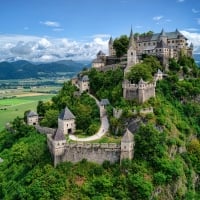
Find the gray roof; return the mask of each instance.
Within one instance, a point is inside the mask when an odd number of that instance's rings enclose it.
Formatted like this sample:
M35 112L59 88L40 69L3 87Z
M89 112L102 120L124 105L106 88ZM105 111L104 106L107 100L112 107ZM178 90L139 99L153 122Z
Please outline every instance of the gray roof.
M179 37L184 37L187 41L187 38L181 33L176 29L176 31L172 32L164 32L163 30L163 33L162 32L160 33L156 33L152 35L148 36L139 36L139 41L137 42L144 42L157 41L161 35L162 34L163 34L165 34L161 36L165 36L169 39L177 39Z
M81 79L83 81L89 81L89 79L88 75L84 75Z
M139 82L137 83L140 84L146 84L148 82L146 82L141 78Z
M37 116L39 115L35 112L33 111L29 111L31 112L27 113L27 117L32 117Z
M75 118L75 117L72 113L68 108L67 106L66 108L62 110L59 116L59 119L64 120L76 119Z
M109 100L107 99L102 99L100 103L101 106L105 106L110 104Z
M163 74L163 72L159 69L158 68L157 74Z
M54 134L53 138L56 142L57 141L65 140L65 137L61 129L57 129Z
M133 137L134 137L132 133L127 129L126 130L126 131L123 137L122 138L121 142L133 142Z
M114 43L113 42L112 36L111 38L110 36L109 43L110 44Z
M97 56L105 56L105 52L104 54L101 50L97 53Z

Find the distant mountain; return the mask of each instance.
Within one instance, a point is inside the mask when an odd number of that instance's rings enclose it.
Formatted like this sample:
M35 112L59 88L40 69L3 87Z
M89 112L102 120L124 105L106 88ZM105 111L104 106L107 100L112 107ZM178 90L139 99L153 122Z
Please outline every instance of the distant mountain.
M39 78L42 74L47 76L51 76L57 73L58 72L71 72L72 76L77 73L81 70L86 66L86 63L76 62L72 60L63 60L50 63L34 63L24 60L17 60L19 61L9 62L0 62L0 79L5 79L3 80L10 79L16 79L35 78ZM90 66L88 63L86 67Z

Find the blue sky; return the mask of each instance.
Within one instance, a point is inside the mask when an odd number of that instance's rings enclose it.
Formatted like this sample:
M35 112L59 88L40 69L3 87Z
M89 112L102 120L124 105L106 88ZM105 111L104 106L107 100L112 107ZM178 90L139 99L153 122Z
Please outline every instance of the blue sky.
M1 21L0 24L0 60L13 59L24 59L36 61L47 61L72 58L73 59L90 59L94 58L98 50L102 49L103 51L107 52L107 42L110 36L117 37L123 34L129 34L132 25L133 32L143 33L151 30L155 32L160 32L163 27L165 31L173 31L177 28L184 33L189 40L195 44L195 51L200 53L200 4L199 0L103 0L99 1L95 0L0 0L0 5L1 9L0 16Z

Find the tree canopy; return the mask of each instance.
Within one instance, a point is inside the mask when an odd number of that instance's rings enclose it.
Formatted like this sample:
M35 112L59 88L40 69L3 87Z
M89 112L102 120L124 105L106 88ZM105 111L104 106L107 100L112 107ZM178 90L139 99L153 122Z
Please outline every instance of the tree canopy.
M120 36L121 37L115 39L113 45L114 48L116 52L116 56L119 57L120 57L127 53L129 42L129 38L125 35L124 35Z

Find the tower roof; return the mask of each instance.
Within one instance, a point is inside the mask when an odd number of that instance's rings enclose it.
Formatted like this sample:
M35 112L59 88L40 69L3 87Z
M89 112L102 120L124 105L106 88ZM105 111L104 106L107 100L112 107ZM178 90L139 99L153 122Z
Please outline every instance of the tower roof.
M194 47L192 42L190 45L190 48L193 48Z
M134 137L132 133L130 132L128 128L127 128L125 133L123 137L122 138L121 142L133 142L133 137Z
M136 47L135 41L132 29L132 28L131 26L131 30L129 38L129 48L132 47L135 49Z
M36 112L32 111L30 111L27 115L27 117L31 117L38 116L38 114Z
M75 118L75 117L72 113L68 108L67 106L66 108L62 110L60 114L59 119L64 120L76 119Z
M105 52L104 54L101 50L97 53L97 56L105 56Z
M89 79L88 75L84 75L81 79L83 81L89 81Z
M100 105L103 106L109 105L110 103L108 99L101 99Z
M61 129L57 129L54 134L53 138L56 142L57 141L65 140L65 137Z
M146 84L146 82L141 78L139 82L137 83L140 84Z
M112 44L113 42L112 35L109 40L109 44Z
M160 35L160 36L165 37L166 37L166 33L165 33L164 29L162 29Z

